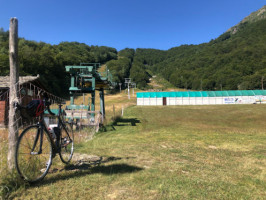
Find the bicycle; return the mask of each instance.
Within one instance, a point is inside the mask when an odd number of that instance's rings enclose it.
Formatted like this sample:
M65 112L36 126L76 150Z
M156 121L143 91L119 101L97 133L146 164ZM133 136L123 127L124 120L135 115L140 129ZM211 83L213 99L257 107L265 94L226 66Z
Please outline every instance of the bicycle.
M73 156L74 148L74 136L72 126L70 122L65 122L62 118L62 104L58 104L57 127L54 127L52 131L49 130L44 120L44 111L46 110L52 115L56 115L50 111L50 103L45 99L40 101L35 115L39 115L39 119L37 123L26 128L20 135L16 146L15 159L15 163L16 169L18 173L26 182L33 183L37 182L41 180L46 176L49 171L53 159L56 155L58 153L62 162L68 164ZM19 110L23 109L28 109L27 107L23 107L18 104L16 106Z

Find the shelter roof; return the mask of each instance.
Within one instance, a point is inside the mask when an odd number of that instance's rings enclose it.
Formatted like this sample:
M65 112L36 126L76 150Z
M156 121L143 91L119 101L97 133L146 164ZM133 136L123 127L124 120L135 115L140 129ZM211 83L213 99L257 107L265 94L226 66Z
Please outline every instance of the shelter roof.
M20 85L25 83L34 81L38 79L39 79L39 75L35 76L20 76L19 79L19 83ZM9 88L10 81L10 77L8 76L0 76L0 88Z

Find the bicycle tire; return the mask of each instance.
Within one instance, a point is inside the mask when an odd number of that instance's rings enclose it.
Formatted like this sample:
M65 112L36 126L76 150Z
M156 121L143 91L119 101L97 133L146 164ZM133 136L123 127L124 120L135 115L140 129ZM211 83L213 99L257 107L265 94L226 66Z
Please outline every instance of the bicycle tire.
M66 164L70 162L72 158L74 151L74 140L73 127L71 123L65 122L66 123L62 124L60 142L60 148L59 155L62 162Z
M41 129L39 125L33 125L28 127L22 132L20 136L16 147L15 158L15 164L18 174L26 181L30 183L34 183L39 181L43 179L47 174L52 163L52 145L50 137L47 132L43 130L43 135L42 152L39 154L32 154L32 148L36 139L37 139L36 146L34 150L37 152L40 147L40 143ZM39 138L36 138L38 135L39 134Z

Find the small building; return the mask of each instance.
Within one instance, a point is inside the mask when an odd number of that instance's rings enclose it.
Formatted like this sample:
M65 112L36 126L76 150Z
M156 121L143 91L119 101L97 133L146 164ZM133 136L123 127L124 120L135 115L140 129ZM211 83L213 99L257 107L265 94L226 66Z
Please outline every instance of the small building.
M225 91L183 91L161 92L137 92L137 105L141 106L168 105L210 105L233 104L247 104L266 103L266 90L229 90Z
M19 97L21 101L22 105L26 105L28 103L33 99L41 98L40 96L40 92L44 90L46 90L39 80L39 75L35 76L23 76L19 77ZM8 76L0 76L0 126L6 126L8 122L8 118L9 102L9 93L10 77Z

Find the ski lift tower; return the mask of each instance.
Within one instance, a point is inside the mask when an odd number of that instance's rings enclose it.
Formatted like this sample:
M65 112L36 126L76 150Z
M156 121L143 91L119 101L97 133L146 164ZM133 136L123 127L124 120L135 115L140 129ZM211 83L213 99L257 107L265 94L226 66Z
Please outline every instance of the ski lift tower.
M71 84L69 89L70 95L70 106L68 106L68 109L72 110L87 109L88 111L92 111L91 116L94 121L95 103L95 91L99 89L100 101L100 110L103 117L104 119L105 115L104 94L104 89L112 89L114 84L112 81L112 76L107 67L106 67L105 71L103 71L99 72L99 68L101 67L100 63L81 63L80 66L65 66L66 70L66 72L69 72L71 76ZM74 102L75 95L78 95L83 93L91 93L91 105L86 105L88 106L82 105L75 105Z
M121 94L121 87L122 83L119 83L120 91Z
M125 84L127 84L128 90L128 99L130 99L130 90L131 78L125 78Z
M133 90L132 92L133 98L134 96L134 89L136 89L136 84L137 83L133 82L132 81L131 86Z

